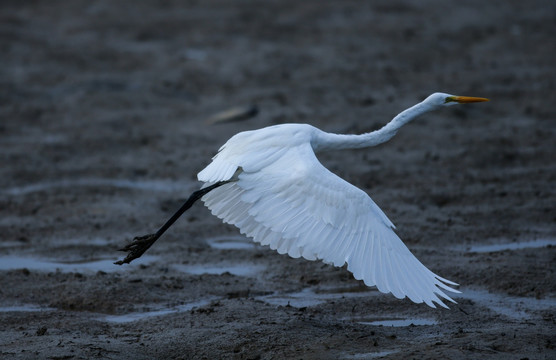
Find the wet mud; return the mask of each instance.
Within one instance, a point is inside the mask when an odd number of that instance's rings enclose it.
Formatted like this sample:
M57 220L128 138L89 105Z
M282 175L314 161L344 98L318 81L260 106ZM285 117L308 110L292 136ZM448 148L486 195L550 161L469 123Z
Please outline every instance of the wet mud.
M13 359L281 359L551 359L556 357L556 162L556 81L554 29L556 6L551 1L419 1L282 1L3 1L0 5L0 342L0 358ZM112 264L125 255L117 251L135 236L154 232L199 185L195 175L207 164L223 142L237 132L287 122L309 123L329 132L360 133L379 128L397 113L436 91L491 98L491 102L458 107L428 114L402 128L393 140L376 148L323 154L318 158L332 171L370 194L396 225L398 233L414 254L434 272L461 285L451 309L435 309L378 292L354 279L346 269L284 256L255 244L196 204L140 259L125 267Z

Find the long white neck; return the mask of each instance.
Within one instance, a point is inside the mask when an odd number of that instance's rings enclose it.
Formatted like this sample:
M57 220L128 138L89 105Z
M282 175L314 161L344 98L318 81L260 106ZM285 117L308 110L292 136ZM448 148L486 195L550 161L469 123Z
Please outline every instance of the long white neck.
M387 124L378 130L371 132L358 135L347 135L322 132L318 132L312 142L312 145L315 152L322 151L342 149L356 149L374 146L385 142L392 138L402 126L422 114L437 108L429 103L421 102L403 111L394 118Z

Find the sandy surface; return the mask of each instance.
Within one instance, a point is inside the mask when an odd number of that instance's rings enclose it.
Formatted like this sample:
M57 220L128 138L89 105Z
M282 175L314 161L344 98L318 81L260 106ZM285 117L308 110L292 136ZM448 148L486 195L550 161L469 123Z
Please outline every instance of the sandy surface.
M140 1L3 1L0 5L0 347L0 357L8 359L168 358L307 359L447 359L556 359L556 186L556 80L555 3L550 1L375 1L281 1ZM380 127L397 113L435 91L489 97L492 102L452 108L426 116L404 127L392 141L376 148L322 155L320 160L333 171L370 194L397 226L400 236L423 263L442 276L460 283L461 294L450 310L432 309L366 287L345 269L288 257L252 243L197 204L139 261L123 268L111 263L123 255L116 250L132 238L156 230L197 186L196 175L225 140L239 131L285 122L305 122L333 132L360 133ZM205 121L220 111L254 104L259 114L243 121L209 125Z

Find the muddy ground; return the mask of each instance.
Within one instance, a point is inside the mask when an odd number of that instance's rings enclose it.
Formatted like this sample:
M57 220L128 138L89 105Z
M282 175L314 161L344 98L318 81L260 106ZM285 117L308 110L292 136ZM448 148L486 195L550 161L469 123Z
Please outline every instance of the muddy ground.
M556 358L556 186L556 43L554 39L556 4L550 1L237 1L5 1L0 6L0 357L8 359L150 359L154 358L315 359L545 359ZM199 184L195 177L225 140L237 132L285 122L306 122L331 132L360 133L379 128L400 111L436 91L492 98L492 102L451 108L424 116L403 128L393 140L376 148L325 154L319 158L331 170L369 193L397 226L399 234L416 256L435 272L462 285L450 310L434 309L386 295L355 280L346 269L284 256L252 243L214 217L198 203L140 260L122 268L111 263L124 255L116 250L135 236L155 231ZM241 121L207 124L216 113L240 106L256 106L259 113Z

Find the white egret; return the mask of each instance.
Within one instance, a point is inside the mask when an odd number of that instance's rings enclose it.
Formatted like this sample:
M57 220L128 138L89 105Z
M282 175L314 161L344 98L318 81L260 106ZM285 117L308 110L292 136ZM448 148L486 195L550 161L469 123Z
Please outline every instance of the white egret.
M488 101L484 98L458 96L442 93L434 93L421 102L402 112L379 130L359 135L344 135L327 133L307 124L282 124L236 134L223 145L210 164L198 174L198 179L204 183L202 189L193 193L179 211L155 234L138 237L122 251L130 251L126 258L116 264L128 263L143 254L181 214L200 198L215 216L239 228L242 233L259 243L295 258L302 257L308 260L320 260L339 267L347 263L347 269L358 279L384 293L392 293L397 299L407 297L416 303L425 303L434 308L436 303L447 308L441 299L455 302L443 291L460 292L450 287L458 285L431 272L411 253L394 231L394 225L366 193L332 173L319 162L315 154L321 151L370 147L388 141L404 125L421 114L455 104Z

